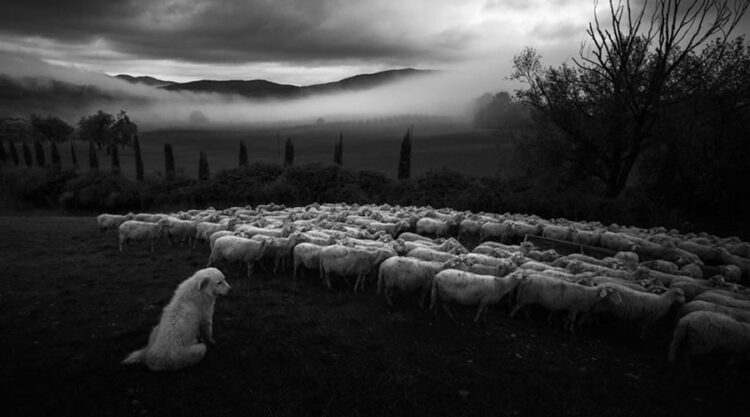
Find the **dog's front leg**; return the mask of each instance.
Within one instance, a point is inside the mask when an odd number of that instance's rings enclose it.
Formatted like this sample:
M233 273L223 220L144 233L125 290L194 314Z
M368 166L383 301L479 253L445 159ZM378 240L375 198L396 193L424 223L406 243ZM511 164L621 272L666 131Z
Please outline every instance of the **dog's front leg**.
M200 336L203 342L211 344L215 344L216 343L212 336L212 321L209 317L208 319L202 321L200 327Z

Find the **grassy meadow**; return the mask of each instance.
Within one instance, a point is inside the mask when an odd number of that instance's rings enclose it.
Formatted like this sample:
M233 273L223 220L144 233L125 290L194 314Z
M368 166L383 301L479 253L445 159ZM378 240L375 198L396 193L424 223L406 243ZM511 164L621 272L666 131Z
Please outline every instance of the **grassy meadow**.
M332 163L334 145L343 131L343 167L353 170L373 170L395 178L401 141L409 124L332 123L327 124L289 127L274 129L196 129L192 130L174 129L146 130L139 133L146 176L160 176L164 170L164 143L172 143L177 171L191 178L197 177L200 150L206 151L211 173L237 167L240 140L247 146L249 162L282 162L286 139L291 137L295 150L295 163ZM512 144L509 137L490 130L476 129L464 124L448 122L429 121L414 124L414 137L412 141L412 175L418 175L432 169L446 167L465 174L487 176L507 175L512 159ZM127 178L135 179L134 152L132 148L120 149L120 162L123 175ZM84 170L88 170L88 143L74 141L79 165ZM69 143L58 145L64 168L71 164ZM98 155L101 171L109 171L111 161L102 148ZM44 149L49 160L49 144Z

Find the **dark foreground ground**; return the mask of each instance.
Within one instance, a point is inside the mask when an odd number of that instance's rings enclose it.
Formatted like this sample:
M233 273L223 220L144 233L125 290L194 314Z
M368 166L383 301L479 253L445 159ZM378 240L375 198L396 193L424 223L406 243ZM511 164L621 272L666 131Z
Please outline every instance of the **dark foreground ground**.
M667 328L657 329L642 343L634 330L602 323L574 337L544 320L509 319L503 307L491 309L488 321L476 326L471 321L473 310L459 310L462 326L423 312L406 301L391 312L370 285L366 294L328 293L311 274L295 289L290 275L262 275L249 282L238 268L229 269L228 281L235 287L228 297L218 300L214 318L214 336L217 342L198 366L174 373L152 373L141 367L119 365L127 353L142 346L177 284L206 263L207 252L159 246L153 255L142 245L120 256L115 235L99 236L93 217L0 217L0 386L3 416L56 415L204 415L296 416L419 415L440 416L527 415L641 416L646 415L750 415L750 386L747 367L722 369L723 363L708 360L698 364L691 383L682 372L666 364Z

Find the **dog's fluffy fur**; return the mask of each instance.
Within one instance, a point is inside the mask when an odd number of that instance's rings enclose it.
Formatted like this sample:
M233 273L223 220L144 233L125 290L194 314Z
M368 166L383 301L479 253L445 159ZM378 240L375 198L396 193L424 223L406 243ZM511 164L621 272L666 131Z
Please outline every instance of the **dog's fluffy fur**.
M159 323L151 332L147 347L133 352L121 363L125 364L143 363L150 369L155 371L180 369L198 363L206 353L206 343L214 343L212 335L212 319L216 295L226 295L230 288L223 275L217 268L206 268L198 271L178 286L170 302L164 309Z

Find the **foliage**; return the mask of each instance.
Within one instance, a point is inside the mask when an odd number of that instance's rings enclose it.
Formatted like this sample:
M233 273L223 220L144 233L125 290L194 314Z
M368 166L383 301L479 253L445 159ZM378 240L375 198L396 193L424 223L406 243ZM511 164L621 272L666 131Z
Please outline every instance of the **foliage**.
M399 158L397 178L401 180L410 178L411 154L411 144L412 130L410 127L407 131L402 141L401 145Z
M110 126L114 123L114 117L110 114L99 110L97 113L87 116L81 118L78 123L78 136L79 140L88 141L96 145L99 149L110 144L111 138Z
M52 207L57 204L57 200L65 185L68 181L75 177L75 173L71 170L52 170L40 168L28 168L15 167L11 168L5 168L1 171L0 180L2 190L16 198L18 202L31 205L34 207Z
M137 125L131 121L124 110L122 110L116 115L114 120L109 127L110 132L110 136L114 144L124 147L125 146L131 146L133 138L137 133Z
M596 178L604 184L605 196L615 199L628 184L633 168L647 149L659 145L662 139L654 134L662 115L671 111L694 93L687 67L698 64L712 70L720 66L730 45L729 36L750 3L743 2L732 10L727 1L665 0L650 8L644 4L640 10L633 10L629 0L623 3L610 0L608 19L612 27L605 28L596 15L587 32L591 47L587 54L582 47L580 56L573 67L564 64L557 68L542 69L541 58L534 49L527 48L514 58L514 70L512 77L526 83L528 88L517 92L517 97L535 110L537 118L551 122L561 133L560 137L568 151L560 154L558 166L581 179ZM706 43L716 35L718 39L711 43Z
M487 93L480 97L475 104L474 119L474 125L483 128L504 128L513 129L527 126L531 121L528 107L519 101L514 99L508 92L502 91L492 95Z
M41 116L33 114L30 117L30 123L33 130L41 139L52 142L62 142L68 139L74 131L74 128L58 117L53 115Z
M9 118L0 118L0 140L5 140L13 142L23 142L31 140L33 133L31 126L27 120L20 118L7 117Z

